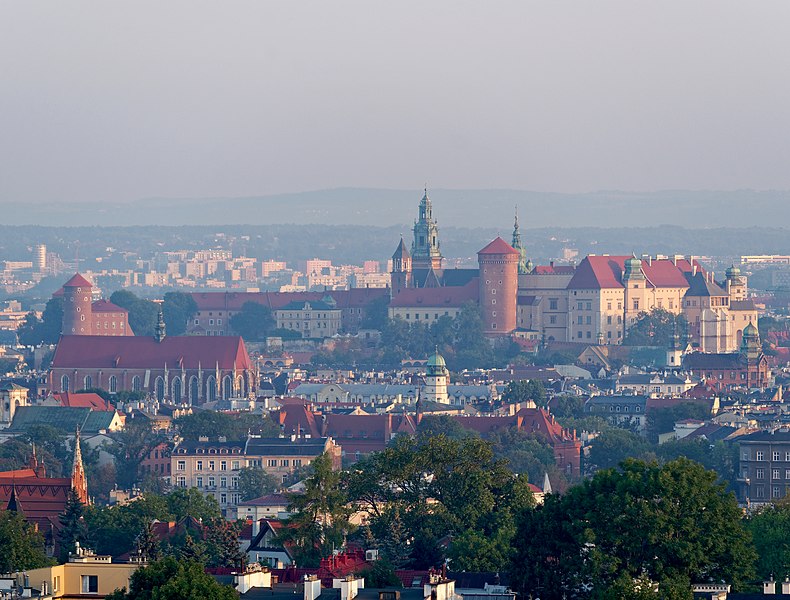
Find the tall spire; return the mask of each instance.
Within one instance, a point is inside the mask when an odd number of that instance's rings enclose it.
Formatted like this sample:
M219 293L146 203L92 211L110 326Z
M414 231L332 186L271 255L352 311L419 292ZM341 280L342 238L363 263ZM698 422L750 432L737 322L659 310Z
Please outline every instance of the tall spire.
M161 343L166 337L166 328L162 308L160 307L158 315L158 321L155 330L155 337L156 341Z
M87 482L82 459L80 443L80 429L78 425L76 432L74 446L74 456L71 481L72 487L83 504L89 504L88 492L87 487Z
M519 253L518 272L520 274L527 274L530 270L527 265L528 263L526 255L526 250L523 246L520 235L518 217L518 208L516 205L515 210L514 227L511 245Z

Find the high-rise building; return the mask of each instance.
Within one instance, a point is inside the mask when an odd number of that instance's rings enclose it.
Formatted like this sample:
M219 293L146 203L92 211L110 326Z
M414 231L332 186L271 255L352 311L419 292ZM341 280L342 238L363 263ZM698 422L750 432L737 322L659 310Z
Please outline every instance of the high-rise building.
M45 244L37 244L34 249L34 267L37 273L45 273L47 269L47 248Z

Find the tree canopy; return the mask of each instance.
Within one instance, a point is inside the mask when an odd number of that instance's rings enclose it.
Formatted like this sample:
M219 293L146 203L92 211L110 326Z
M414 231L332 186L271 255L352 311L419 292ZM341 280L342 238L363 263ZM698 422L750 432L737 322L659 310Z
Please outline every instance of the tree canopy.
M269 308L260 303L248 301L244 303L239 311L231 317L229 322L231 327L246 341L264 341L266 337L271 335L276 326L276 322Z
M599 471L593 478L571 488L563 496L549 495L542 506L522 512L514 542L516 553L511 570L512 582L519 593L549 599L568 597L592 597L592 590L609 590L620 577L636 578L644 576L669 588L676 588L677 584L712 580L730 582L737 590L753 577L756 556L749 533L741 522L741 513L734 496L718 483L716 474L684 457L661 466L633 460L625 461L620 468Z
M19 328L17 332L20 343L24 345L34 346L42 344L56 344L62 331L63 311L63 297L56 297L51 299L47 302L40 321L33 312L26 314L25 320Z
M46 566L51 562L46 555L44 538L33 526L29 524L21 514L15 511L7 510L0 510L0 573L8 573L38 568Z
M162 308L167 334L180 336L185 334L188 322L191 319L198 313L198 307L191 294L180 292L168 292L164 294Z
M655 308L649 312L640 312L634 324L629 327L623 340L623 345L636 346L650 346L666 348L671 347L675 334L679 336L681 344L684 344L687 337L688 324L686 318L682 315L676 315L662 308Z

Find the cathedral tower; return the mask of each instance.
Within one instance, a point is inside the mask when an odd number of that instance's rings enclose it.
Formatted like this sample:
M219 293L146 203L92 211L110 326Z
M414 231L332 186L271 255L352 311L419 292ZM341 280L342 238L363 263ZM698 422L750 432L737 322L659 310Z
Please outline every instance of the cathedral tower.
M414 226L414 240L411 253L413 268L417 270L433 270L438 276L441 272L443 258L440 251L440 245L438 235L438 226L432 215L432 205L427 193L427 187L419 206L419 214Z
M75 274L63 287L63 312L62 335L92 335L93 320L92 307L92 284L80 274Z
M520 235L518 218L518 214L516 211L511 246L519 253L518 272L520 274L526 274L530 272L526 254L526 249L523 247Z
M498 236L494 241L478 252L480 296L479 300L481 308L485 335L489 336L508 335L516 328L518 275L519 252Z
M401 238L400 242L392 258L391 285L391 297L395 297L404 289L411 287L412 265L412 259L404 243L403 238Z

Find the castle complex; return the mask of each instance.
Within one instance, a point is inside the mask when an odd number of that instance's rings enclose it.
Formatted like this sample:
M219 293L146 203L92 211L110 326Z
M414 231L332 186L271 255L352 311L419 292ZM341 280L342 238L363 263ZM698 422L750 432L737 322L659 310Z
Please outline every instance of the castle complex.
M629 327L644 313L657 309L684 316L689 324L689 342L700 351L714 353L733 352L741 346L744 328L757 322L757 309L748 296L746 279L736 267L727 268L724 281L719 282L692 257L586 256L578 266L533 265L527 258L516 217L511 245L499 237L478 252L478 269L444 269L438 236L438 223L433 217L431 202L426 192L420 203L411 254L402 239L392 258L390 317L429 324L444 316L456 317L464 305L471 302L480 307L486 335L492 337L511 334L518 330L534 333L545 341L576 342L590 344L621 344Z

